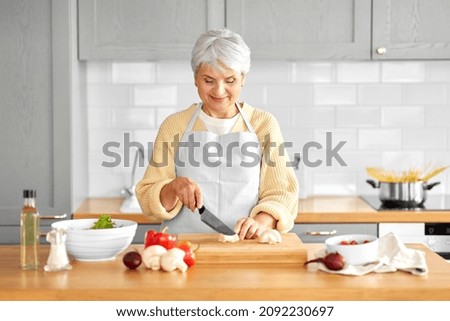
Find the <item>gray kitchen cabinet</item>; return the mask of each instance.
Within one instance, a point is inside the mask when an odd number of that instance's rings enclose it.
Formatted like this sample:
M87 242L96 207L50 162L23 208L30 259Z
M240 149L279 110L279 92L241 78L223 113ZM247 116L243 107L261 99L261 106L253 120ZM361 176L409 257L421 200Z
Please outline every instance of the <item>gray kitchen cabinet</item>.
M0 6L0 55L2 62L0 66L1 127L0 146L2 153L0 159L0 182L1 186L0 201L0 244L18 244L20 236L20 213L23 203L22 190L31 188L37 190L37 206L42 216L52 216L64 213L70 216L72 193L71 177L73 168L71 161L71 130L72 126L71 115L72 94L71 89L72 76L75 71L71 70L72 27L75 21L76 15L71 9L76 3L71 0L28 0L24 1L2 0ZM42 220L43 231L50 224L53 220Z
M370 59L370 42L371 0L226 0L226 26L242 35L252 51L252 58L274 59Z
M296 233L301 240L305 243L322 243L328 238L334 236L348 234L365 234L377 236L378 234L378 227L377 223L354 223L346 224L342 223L336 224L295 224L291 232Z
M450 1L446 0L373 0L373 37L372 56L373 60L396 59L450 59Z
M150 59L181 59L190 58L191 51L194 43L200 34L210 29L224 27L224 0L135 0L131 1L119 0L79 0L79 60L98 59L121 59L128 60L135 59L139 60Z

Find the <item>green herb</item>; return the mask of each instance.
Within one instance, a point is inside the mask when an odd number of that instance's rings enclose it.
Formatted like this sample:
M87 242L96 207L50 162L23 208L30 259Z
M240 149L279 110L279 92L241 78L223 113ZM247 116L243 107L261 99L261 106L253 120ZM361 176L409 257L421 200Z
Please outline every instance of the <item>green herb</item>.
M102 214L100 217L94 224L91 228L92 229L103 229L114 228L115 223L112 220L110 216L111 215Z

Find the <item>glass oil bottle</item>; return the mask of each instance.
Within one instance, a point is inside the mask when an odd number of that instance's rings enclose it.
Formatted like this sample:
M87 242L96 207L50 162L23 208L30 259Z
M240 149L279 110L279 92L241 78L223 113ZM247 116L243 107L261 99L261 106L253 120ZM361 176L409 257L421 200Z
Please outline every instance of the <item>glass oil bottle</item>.
M36 205L36 190L24 190L23 192L24 204L21 212L20 227L20 267L25 270L38 269L39 265L39 261L38 257L39 253L40 221L39 214Z

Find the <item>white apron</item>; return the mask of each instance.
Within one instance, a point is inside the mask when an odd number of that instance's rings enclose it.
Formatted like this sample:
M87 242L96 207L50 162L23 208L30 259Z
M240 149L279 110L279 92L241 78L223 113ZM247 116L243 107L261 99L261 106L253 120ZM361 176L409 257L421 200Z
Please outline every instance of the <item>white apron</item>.
M208 209L232 229L240 218L248 216L253 207L257 204L259 197L260 165L261 155L261 149L258 138L253 128L240 107L236 105L248 129L248 132L239 132L217 135L208 131L202 131L192 132L193 126L201 110L202 104L198 104L197 108L194 113L181 140L176 155L175 163L176 177L188 177L198 184L202 193L204 206ZM162 226L168 226L169 232L174 234L183 233L217 233L201 221L198 211L193 212L184 205L179 213L171 220L163 222Z

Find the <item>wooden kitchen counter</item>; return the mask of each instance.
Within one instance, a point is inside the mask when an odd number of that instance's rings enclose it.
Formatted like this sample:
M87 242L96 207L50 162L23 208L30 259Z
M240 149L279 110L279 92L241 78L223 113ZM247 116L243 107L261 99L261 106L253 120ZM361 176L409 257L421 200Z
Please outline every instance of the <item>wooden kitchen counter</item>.
M450 222L450 211L430 211L422 212L400 211L377 211L371 207L363 200L356 196L313 196L308 198L299 200L299 214L295 221L297 224L302 223L375 223L398 222L408 223L413 222ZM148 217L140 213L121 213L119 209L122 203L123 199L119 197L115 198L90 198L84 201L80 207L72 214L72 218L95 218L102 214L110 214L112 218L121 219L129 219L135 221L140 224L159 224L159 221Z
M71 300L93 301L98 300L126 300L130 301L139 300L194 300L198 301L221 300L245 301L258 300L415 300L450 300L450 264L436 254L421 245L414 244L407 246L424 250L429 268L429 273L425 276L415 276L407 272L373 273L362 276L348 276L329 274L322 271L315 271L304 268L302 264L196 264L185 273L156 271L147 270L142 264L136 271L127 270L122 263L120 256L114 260L105 262L86 262L72 261L73 270L64 272L22 271L19 267L19 246L0 246L0 300L46 300L50 301ZM44 263L48 256L49 247L41 247L41 259ZM318 245L306 244L310 256L318 249Z

